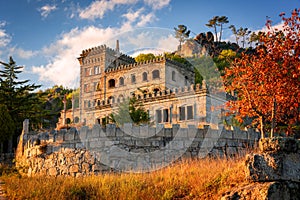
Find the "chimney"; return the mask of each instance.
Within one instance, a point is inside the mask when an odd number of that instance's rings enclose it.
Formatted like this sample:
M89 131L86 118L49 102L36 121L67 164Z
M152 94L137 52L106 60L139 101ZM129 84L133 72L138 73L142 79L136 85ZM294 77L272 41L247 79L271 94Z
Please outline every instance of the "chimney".
M116 40L116 50L115 48L116 52L119 52L120 51L119 46L119 40Z

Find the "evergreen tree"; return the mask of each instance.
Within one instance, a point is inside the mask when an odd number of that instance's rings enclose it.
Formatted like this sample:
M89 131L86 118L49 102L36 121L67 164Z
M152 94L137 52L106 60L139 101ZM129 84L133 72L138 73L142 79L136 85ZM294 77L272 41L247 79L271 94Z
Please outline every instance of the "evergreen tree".
M12 136L14 132L15 126L14 127L14 122L11 117L6 106L7 105L0 104L0 140L1 145L0 149L0 153L4 152L3 151L3 143L9 140Z
M124 125L124 123L133 123L138 125L141 124L145 123L149 123L150 120L148 114L145 110L142 103L138 101L135 97L126 100L120 104L117 112L111 115L112 121L116 123L116 124L120 126Z
M181 51L181 47L183 42L184 42L189 38L190 30L187 30L187 27L184 25L178 25L178 28L174 28L175 32L175 39L176 37L179 41L179 51Z
M12 118L14 122L15 128L15 132L14 130L13 136L17 137L21 133L22 129L22 123L25 118L29 116L36 104L39 103L36 98L36 95L32 94L31 92L40 87L39 85L29 84L29 80L18 81L18 76L22 71L23 66L17 66L15 62L11 56L8 63L0 62L5 68L0 70L0 104L6 105L9 114ZM9 145L8 152L12 152L11 145Z

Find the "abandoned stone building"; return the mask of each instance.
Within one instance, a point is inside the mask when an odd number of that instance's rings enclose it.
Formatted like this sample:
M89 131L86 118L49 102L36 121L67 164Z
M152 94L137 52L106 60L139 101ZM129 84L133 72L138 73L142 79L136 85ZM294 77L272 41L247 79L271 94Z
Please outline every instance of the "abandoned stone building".
M92 126L95 124L104 124L109 123L108 118L110 114L118 111L118 105L126 99L135 96L138 100L142 102L149 115L151 121L153 125L162 124L166 127L170 127L173 124L180 124L181 126L194 125L198 127L205 125L217 125L220 118L220 112L212 112L212 108L223 104L225 100L217 96L210 94L205 84L194 84L194 80L195 74L193 66L180 63L163 57L149 61L138 63L131 57L120 52L119 47L119 42L117 41L115 50L104 45L83 50L78 59L80 66L80 85L79 108L74 108L62 111L58 126L65 125L67 118L75 125L83 125Z

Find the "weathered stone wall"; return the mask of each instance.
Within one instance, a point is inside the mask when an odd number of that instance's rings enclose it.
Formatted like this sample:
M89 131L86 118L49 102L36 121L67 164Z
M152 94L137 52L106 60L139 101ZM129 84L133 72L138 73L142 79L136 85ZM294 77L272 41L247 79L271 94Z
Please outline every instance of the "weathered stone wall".
M285 200L300 199L300 140L292 138L268 138L259 140L259 145L260 153L253 153L246 156L245 166L246 178L250 181L249 185L240 188L236 188L227 195L222 198L223 200L242 199L250 199L248 200L256 199Z
M248 147L253 147L258 139L259 135L252 130L245 131L237 130L214 130L207 127L203 129L199 129L192 126L185 128L175 125L171 128L140 126L132 126L130 123L121 128L117 128L113 125L108 125L106 128L96 125L91 129L87 127L82 127L78 132L76 129L64 130L48 133L42 133L38 135L23 134L23 151L19 152L17 164L22 167L28 175L33 175L37 174L54 176L63 175L79 176L83 175L96 174L100 172L111 170L122 171L147 171L166 166L172 162L182 158L192 158L210 156L231 156L237 154L244 154Z

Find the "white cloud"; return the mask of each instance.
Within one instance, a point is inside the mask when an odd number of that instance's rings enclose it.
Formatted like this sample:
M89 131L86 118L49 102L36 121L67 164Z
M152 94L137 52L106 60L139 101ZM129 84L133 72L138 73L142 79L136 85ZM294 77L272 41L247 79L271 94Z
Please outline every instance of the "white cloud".
M0 21L0 48L5 47L11 42L11 36L8 34L7 34L5 29L3 28L6 24L6 22L4 21Z
M150 6L154 9L156 10L161 9L164 7L168 6L170 4L171 0L144 0L144 3Z
M144 10L144 8L141 8L135 12L129 11L128 13L121 15L124 17L128 20L128 22L132 23L133 22L134 22L139 18L141 14Z
M114 47L108 42L110 38L123 31L122 29L113 28L109 28L103 29L92 26L81 29L76 28L72 30L68 33L61 35L60 39L54 43L44 48L42 53L47 55L49 60L48 64L39 66L33 66L31 71L39 76L39 81L45 84L52 85L56 84L74 88L79 86L79 78L80 68L79 63L77 59L82 50L97 46L103 44L108 43L109 47Z
M139 22L135 25L138 27L142 27L148 24L149 23L154 21L157 20L157 19L154 14L155 13L150 13L146 15L142 15Z
M32 67L32 73L37 74L39 78L39 82L44 85L61 85L72 88L79 86L79 82L80 66L77 58L82 51L82 50L105 44L111 48L115 48L115 40L119 38L120 42L121 52L125 53L138 51L144 49L151 49L151 51L155 53L175 50L178 42L177 42L172 35L173 30L157 28L140 28L127 30L123 26L120 28L99 28L92 26L82 29L76 28L67 33L61 35L57 41L46 47L42 50L41 55L47 55L48 59L48 64Z
M150 23L156 20L158 20L157 19L154 13L152 12L145 14L142 13L146 10L143 8L141 8L134 12L130 10L129 12L122 15L127 21L123 23L123 26L132 26L141 27L145 26Z
M113 11L116 5L123 5L134 4L138 2L138 0L102 0L100 1L95 1L92 3L86 8L82 10L80 10L79 17L83 19L88 19L93 20L98 18L102 19L104 15L107 11Z
M47 5L44 6L38 9L40 12L42 17L45 18L53 11L55 11L57 9L56 5L52 5L52 6L47 4Z
M11 55L15 55L15 54L19 57L24 59L28 59L33 57L33 56L37 55L37 52L35 52L30 50L26 50L19 48L13 47L9 49L9 51Z
M167 37L162 37L158 42L158 48L160 49L164 49L164 52L171 52L176 51L179 44L178 39L177 40L174 36L174 34L171 34L167 35Z

